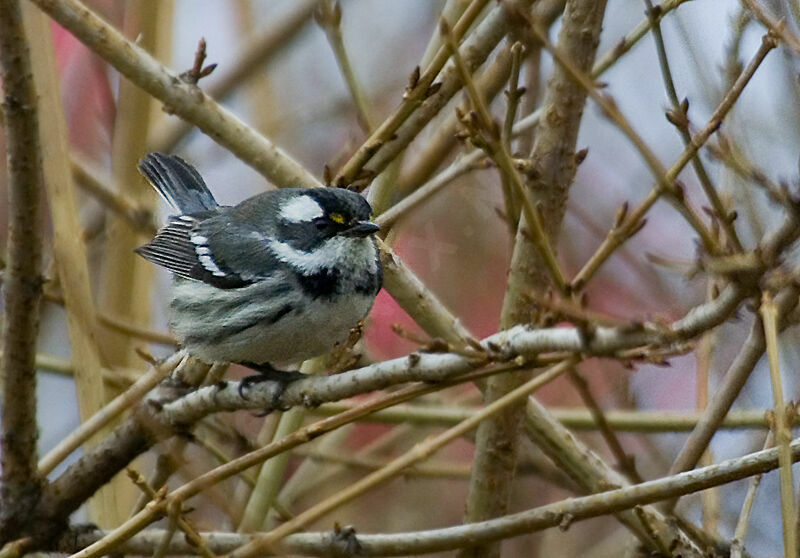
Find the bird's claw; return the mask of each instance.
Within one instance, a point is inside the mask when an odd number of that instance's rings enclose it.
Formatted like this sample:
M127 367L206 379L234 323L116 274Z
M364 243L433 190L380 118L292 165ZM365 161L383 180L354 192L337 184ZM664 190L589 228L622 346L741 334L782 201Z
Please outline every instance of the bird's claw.
M278 370L267 364L241 363L245 366L257 371L258 374L247 376L241 380L238 389L238 393L243 399L247 399L246 391L254 384L268 381L278 383L278 388L273 395L269 410L257 416L265 416L275 409L285 411L291 408L281 404L281 398L287 386L296 381L305 378L305 375L296 371L286 371Z

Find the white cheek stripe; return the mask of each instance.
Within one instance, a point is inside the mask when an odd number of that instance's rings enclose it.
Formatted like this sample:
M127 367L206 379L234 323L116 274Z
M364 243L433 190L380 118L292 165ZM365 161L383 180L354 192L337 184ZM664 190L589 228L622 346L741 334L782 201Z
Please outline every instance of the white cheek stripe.
M365 266L370 273L374 273L378 270L375 261L375 249L370 239L358 239L335 237L326 241L320 246L310 252L299 250L286 243L273 239L269 240L269 246L277 258L303 273L309 274L318 272L325 268L338 267L346 270L361 269Z
M338 261L330 259L330 251L325 249L330 242L326 242L319 248L310 252L299 250L294 248L287 243L279 241L275 239L271 239L268 244L276 256L282 261L288 264L294 268L305 273L315 273L326 267L330 267Z
M318 203L310 197L306 195L300 195L292 198L281 204L280 212L280 216L283 220L293 222L309 222L316 218L323 216L324 212Z

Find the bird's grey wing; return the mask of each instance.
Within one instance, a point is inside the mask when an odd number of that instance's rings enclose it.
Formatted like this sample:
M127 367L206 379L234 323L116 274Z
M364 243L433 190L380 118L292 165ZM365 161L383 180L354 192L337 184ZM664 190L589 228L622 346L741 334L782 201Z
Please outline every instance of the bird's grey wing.
M269 234L245 222L233 222L228 214L226 214L199 224L195 230L195 241L203 241L198 246L198 250L206 252L225 270L232 270L240 280L251 282L259 281L272 276L279 270L285 269L286 265L276 258L269 246Z
M136 249L136 252L152 263L162 266L179 277L200 281L222 289L238 288L251 284L254 278L251 274L245 277L226 264L219 256L215 255L208 241L208 235L220 227L227 219L226 211L222 208L215 211L200 214L171 217L167 225L161 229L151 242Z

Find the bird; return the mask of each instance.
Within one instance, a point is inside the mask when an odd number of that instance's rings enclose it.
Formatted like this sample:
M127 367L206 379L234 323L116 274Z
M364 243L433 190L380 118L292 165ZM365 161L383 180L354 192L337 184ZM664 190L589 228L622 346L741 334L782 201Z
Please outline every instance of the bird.
M370 220L372 209L360 194L341 188L285 188L263 192L232 206L219 205L196 168L177 156L155 152L147 154L139 163L140 172L175 212L150 242L135 250L141 257L170 271L173 277L170 308L170 327L184 351L207 363L225 362L241 364L258 372L239 383L239 394L246 398L245 389L255 382L270 380L280 383L278 398L288 384L305 375L277 368L321 355L346 339L352 327L368 314L381 287L383 274L375 237L380 227Z

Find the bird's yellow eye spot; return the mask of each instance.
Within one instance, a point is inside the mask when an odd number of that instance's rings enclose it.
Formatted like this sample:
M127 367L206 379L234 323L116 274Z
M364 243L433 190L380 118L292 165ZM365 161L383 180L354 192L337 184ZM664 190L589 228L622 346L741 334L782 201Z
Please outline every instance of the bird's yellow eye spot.
M338 213L333 213L331 214L330 215L330 219L334 222L339 224L343 224L345 220L342 214Z

